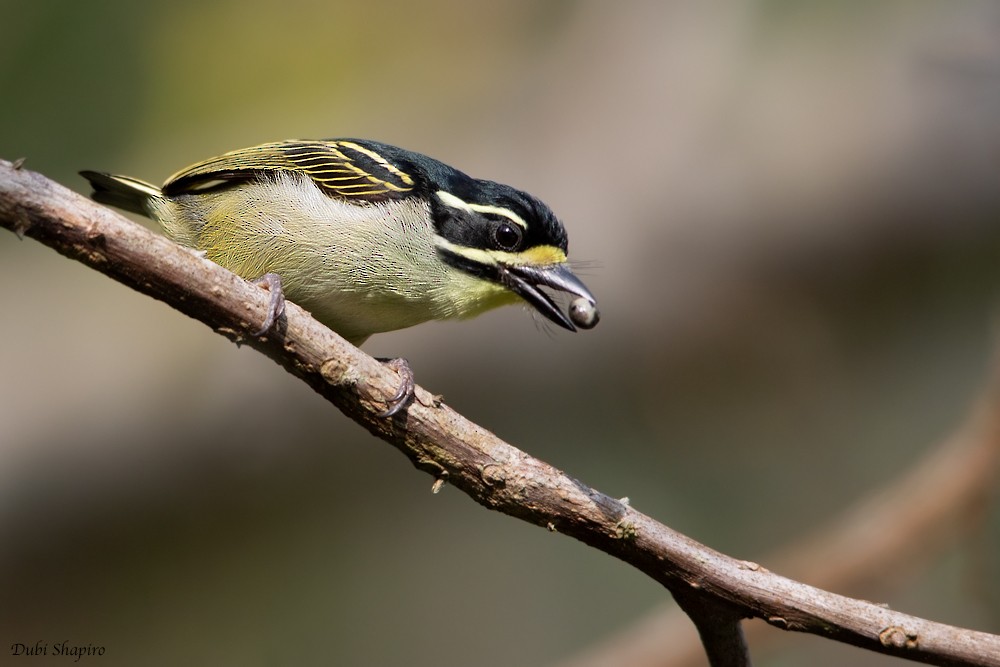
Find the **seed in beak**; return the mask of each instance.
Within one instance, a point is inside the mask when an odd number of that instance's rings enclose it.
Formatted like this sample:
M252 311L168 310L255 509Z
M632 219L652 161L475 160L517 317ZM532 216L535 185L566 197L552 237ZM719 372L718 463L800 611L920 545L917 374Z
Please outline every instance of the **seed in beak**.
M599 322L600 316L595 303L583 297L579 297L570 304L569 313L570 318L575 325L583 329L591 329Z

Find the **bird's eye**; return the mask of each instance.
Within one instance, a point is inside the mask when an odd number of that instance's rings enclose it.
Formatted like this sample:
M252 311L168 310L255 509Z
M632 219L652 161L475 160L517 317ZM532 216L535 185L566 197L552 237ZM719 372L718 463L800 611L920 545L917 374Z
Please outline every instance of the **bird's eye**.
M503 222L496 226L493 234L495 243L499 249L507 251L514 251L519 245L522 238L522 232L519 228L507 222Z

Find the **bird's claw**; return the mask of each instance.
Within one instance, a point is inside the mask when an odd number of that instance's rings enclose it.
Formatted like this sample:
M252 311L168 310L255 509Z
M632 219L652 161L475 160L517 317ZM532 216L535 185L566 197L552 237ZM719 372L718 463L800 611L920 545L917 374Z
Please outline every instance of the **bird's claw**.
M400 385L396 393L390 398L386 400L387 408L377 416L381 418L388 418L398 413L414 398L415 388L415 381L414 374L407 361L402 358L395 358L387 360L380 359L386 366L397 373L400 378Z
M262 276L252 281L253 283L261 286L268 290L270 294L270 299L265 319L260 329L252 334L255 337L263 336L274 329L278 321L285 311L285 299L282 288L280 275L273 273L267 273Z

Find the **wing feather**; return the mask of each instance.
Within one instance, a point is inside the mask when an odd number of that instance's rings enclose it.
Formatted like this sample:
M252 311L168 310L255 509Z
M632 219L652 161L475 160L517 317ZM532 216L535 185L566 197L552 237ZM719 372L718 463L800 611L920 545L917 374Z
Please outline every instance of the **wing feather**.
M332 140L312 141L293 140L264 144L234 151L192 165L168 178L162 189L165 195L194 194L234 182L259 179L276 172L294 172L307 176L327 194L345 199L369 201L381 201L404 198L411 195L415 185L414 178L379 152L373 144L366 145L356 140Z

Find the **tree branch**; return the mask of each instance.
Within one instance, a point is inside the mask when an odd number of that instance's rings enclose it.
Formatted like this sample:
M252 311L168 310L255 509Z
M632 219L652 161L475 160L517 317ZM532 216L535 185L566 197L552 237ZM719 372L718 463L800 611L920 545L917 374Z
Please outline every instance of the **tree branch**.
M773 574L757 565L725 556L676 532L618 500L605 495L517 449L443 405L420 387L409 409L390 420L377 417L399 382L395 374L289 303L278 333L260 339L249 335L263 319L268 301L266 292L213 263L36 174L0 160L0 223L21 236L31 237L197 319L236 342L250 345L275 360L375 435L395 446L417 467L457 487L483 506L574 537L634 566L671 590L686 606L695 597L698 609L722 609L719 628L736 628L739 617L758 617L781 629L813 633L886 654L938 665L1000 666L1000 636L934 623L866 602L829 593ZM697 613L704 640L741 644L733 632L706 632L706 614ZM714 658L742 652L712 647L713 665L739 665L738 658Z
M938 552L971 533L982 523L998 493L997 481L1000 476L1000 350L994 355L992 376L963 423L892 482L881 487L836 518L821 524L809 535L762 559L791 576L827 589L850 591L876 586L884 590L887 584L884 573L914 569L916 561L928 561ZM701 652L684 619L684 613L673 606L663 605L623 630L559 664L563 667L595 667L613 662L638 667L702 665ZM748 637L758 649L775 636L758 623L746 629Z
M743 631L741 621L745 615L737 608L733 608L719 604L717 600L700 594L697 589L672 589L673 595L679 606L696 626L711 667L750 667L751 661L748 647Z

